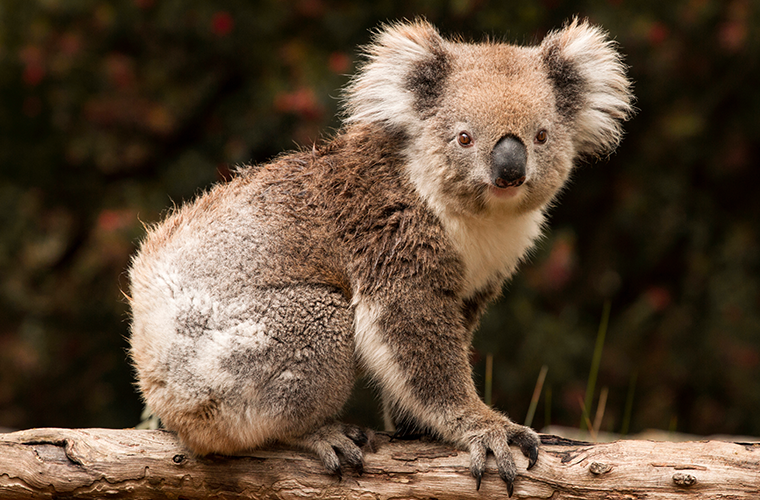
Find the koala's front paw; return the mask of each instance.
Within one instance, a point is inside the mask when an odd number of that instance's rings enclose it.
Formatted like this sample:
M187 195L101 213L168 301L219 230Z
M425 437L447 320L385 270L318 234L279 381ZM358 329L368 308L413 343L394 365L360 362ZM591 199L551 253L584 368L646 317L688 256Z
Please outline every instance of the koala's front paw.
M469 447L471 458L471 472L476 480L476 489L480 488L482 476L486 466L486 457L489 450L494 454L500 477L507 484L508 496L512 496L514 489L514 482L517 470L509 446L511 444L517 445L528 459L528 470L534 466L538 457L538 447L540 440L536 432L528 427L516 424L503 417L494 422L490 420L482 423L473 430L468 437Z
M318 455L328 472L342 478L342 472L338 452L344 457L347 463L359 473L363 472L363 454L361 449L368 441L368 435L359 427L338 422L330 422L315 430L299 438L290 440L291 443L314 452Z

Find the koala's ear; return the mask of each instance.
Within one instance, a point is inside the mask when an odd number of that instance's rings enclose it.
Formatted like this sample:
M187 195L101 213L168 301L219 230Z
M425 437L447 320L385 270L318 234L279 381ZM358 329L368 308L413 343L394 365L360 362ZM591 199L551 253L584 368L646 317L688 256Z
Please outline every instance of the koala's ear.
M618 144L622 136L622 122L629 118L633 111L632 102L631 84L626 75L626 67L622 61L615 42L608 39L603 30L575 18L561 30L549 34L539 46L544 64L556 90L558 112L573 123L576 149L578 153L599 155L612 152Z
M367 59L345 91L345 121L349 123L366 122L385 122L392 126L403 127L409 130L429 111L433 110L442 94L442 88L450 66L443 39L432 25L422 20L390 25L384 27L375 35L373 43L364 48Z

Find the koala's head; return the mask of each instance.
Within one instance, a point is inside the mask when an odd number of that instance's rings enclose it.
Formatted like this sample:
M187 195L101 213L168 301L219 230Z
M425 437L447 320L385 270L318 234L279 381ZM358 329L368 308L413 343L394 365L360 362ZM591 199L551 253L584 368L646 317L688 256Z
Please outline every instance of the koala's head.
M408 139L404 144L410 178L422 196L439 210L476 214L496 210L531 210L547 205L567 180L575 158L581 155L604 155L615 149L622 135L621 124L630 114L632 96L620 55L601 29L575 19L561 30L548 34L539 46L523 47L502 43L467 43L443 39L433 26L423 21L389 26L378 33L373 44L367 47L367 61L347 89L346 123L375 123L402 133Z

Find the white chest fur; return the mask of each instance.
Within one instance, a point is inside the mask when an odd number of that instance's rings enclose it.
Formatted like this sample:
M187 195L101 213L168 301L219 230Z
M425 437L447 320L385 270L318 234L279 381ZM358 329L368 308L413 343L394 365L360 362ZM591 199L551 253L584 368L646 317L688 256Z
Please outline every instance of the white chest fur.
M518 212L520 195L513 200L479 214L469 214L461 210L446 195L441 188L447 175L448 165L435 151L427 151L423 148L410 156L407 167L410 180L421 197L432 211L437 214L465 266L465 285L462 296L468 297L491 282L504 280L512 275L521 261L530 250L541 234L545 219L541 209L528 212Z
M464 297L469 296L492 281L509 278L540 236L545 217L540 210L527 213L482 217L443 217L442 221L446 230L463 262L466 275Z

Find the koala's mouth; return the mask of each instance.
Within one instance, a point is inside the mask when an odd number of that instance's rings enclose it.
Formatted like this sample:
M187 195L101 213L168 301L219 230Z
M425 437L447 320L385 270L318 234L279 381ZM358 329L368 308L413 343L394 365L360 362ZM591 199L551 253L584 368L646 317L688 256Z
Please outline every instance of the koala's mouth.
M494 197L500 199L510 199L515 197L522 191L521 187L522 183L503 187L498 187L494 185L489 186L489 193Z

